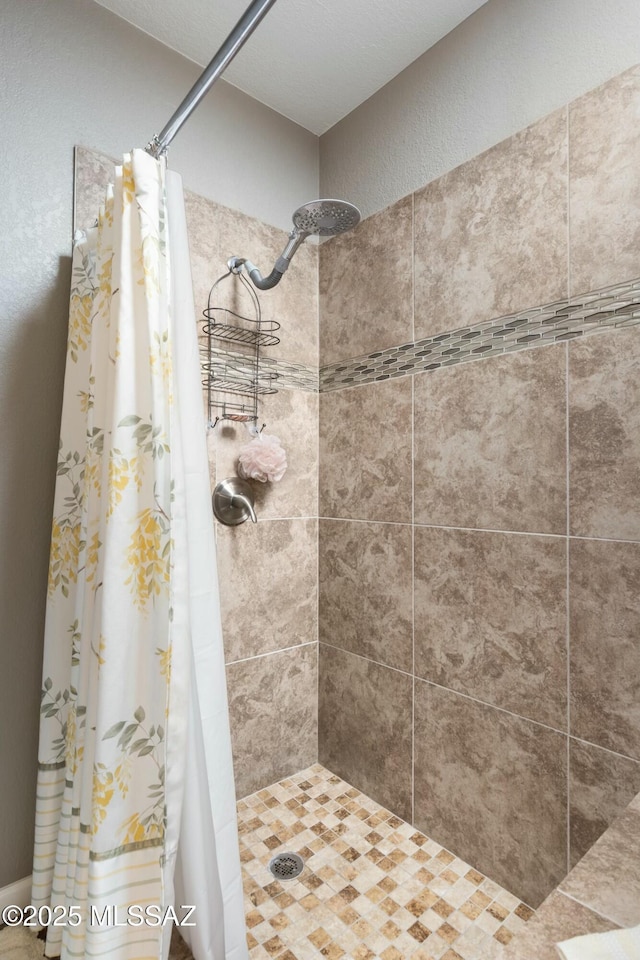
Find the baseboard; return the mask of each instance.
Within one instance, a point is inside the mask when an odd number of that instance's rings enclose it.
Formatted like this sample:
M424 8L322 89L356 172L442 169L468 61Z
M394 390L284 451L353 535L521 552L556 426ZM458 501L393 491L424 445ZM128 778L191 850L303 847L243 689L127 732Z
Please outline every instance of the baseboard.
M23 908L30 904L31 900L31 888L32 878L29 876L21 880L7 886L0 888L0 913L6 906L13 905Z

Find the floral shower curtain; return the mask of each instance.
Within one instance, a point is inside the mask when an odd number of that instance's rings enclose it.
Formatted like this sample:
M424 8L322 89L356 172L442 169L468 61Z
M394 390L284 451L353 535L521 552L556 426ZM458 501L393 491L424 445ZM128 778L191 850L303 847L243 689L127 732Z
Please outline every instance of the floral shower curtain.
M205 436L183 200L179 178L142 150L134 150L118 168L95 229L75 236L67 359L52 533L44 657L32 903L52 910L46 945L46 956L137 960L167 957L172 926L172 906L180 921L193 906L183 933L198 960L243 960L247 955L245 937Z

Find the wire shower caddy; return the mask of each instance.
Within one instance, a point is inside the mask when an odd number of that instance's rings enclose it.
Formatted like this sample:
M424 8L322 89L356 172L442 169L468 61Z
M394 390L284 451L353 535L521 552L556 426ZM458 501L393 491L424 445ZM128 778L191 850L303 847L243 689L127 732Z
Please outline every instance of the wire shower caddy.
M274 371L265 371L261 364L261 349L277 345L281 340L276 334L281 325L275 320L263 320L259 299L252 286L240 272L242 266L230 266L228 271L215 281L209 293L207 306L203 313L203 330L206 340L202 350L201 365L203 373L203 386L206 390L209 427L215 427L220 420L254 423L258 420L258 403L261 396L278 393L275 384L279 375ZM221 283L235 275L250 298L253 316L246 316L227 307L214 305L214 293ZM235 352L233 347L238 347L241 352Z

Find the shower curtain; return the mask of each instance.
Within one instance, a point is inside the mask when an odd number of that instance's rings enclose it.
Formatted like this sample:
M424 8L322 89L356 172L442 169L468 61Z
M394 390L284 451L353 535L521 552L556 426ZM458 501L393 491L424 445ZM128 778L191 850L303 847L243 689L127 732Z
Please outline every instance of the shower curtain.
M173 914L192 925L180 927L197 960L243 960L247 955L204 422L181 178L142 150L134 150L117 169L95 229L75 235L67 357L52 531L44 655L32 901L47 929L46 956L148 960L168 956Z

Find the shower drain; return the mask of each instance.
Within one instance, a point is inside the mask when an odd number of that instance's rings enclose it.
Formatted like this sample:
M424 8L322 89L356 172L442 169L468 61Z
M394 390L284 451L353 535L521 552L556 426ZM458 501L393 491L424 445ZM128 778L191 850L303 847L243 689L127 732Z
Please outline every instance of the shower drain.
M268 868L272 875L280 880L290 880L299 876L302 872L304 868L304 864L303 860L298 854L291 852L286 852L273 857L269 863Z

